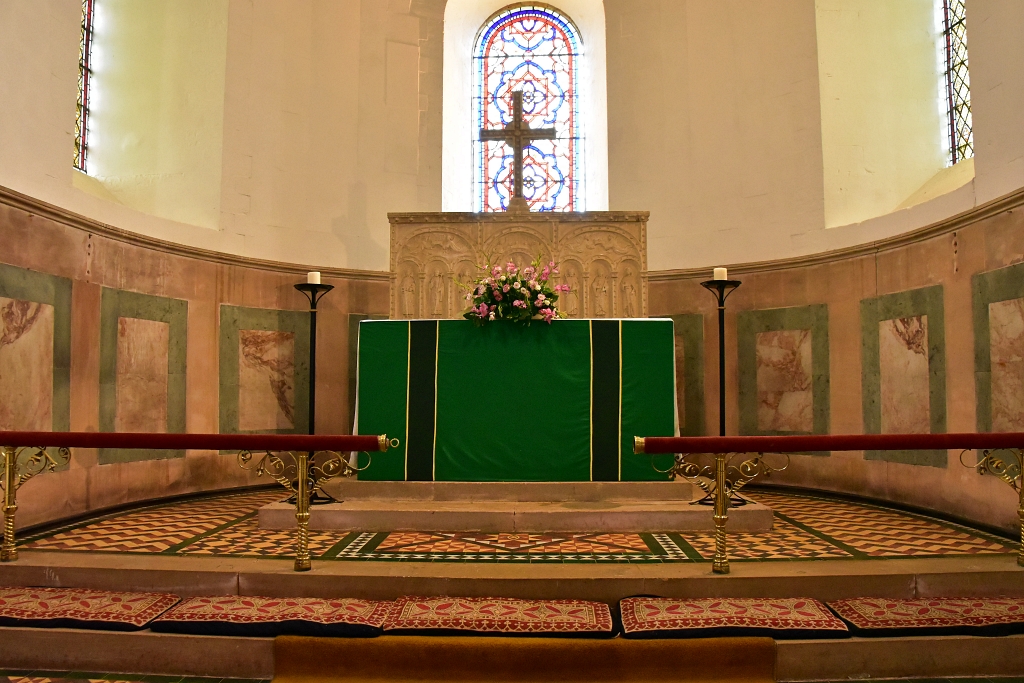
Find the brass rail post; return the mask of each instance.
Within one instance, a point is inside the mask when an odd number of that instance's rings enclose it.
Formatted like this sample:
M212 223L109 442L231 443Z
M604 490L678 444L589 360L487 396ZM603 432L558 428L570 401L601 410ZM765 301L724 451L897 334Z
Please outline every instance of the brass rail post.
M975 464L969 464L964 461L964 456L969 453L974 454L974 450L965 450L961 452L960 461L964 466L973 468L981 475L987 474L994 475L1008 484L1018 495L1018 516L1020 532L1020 545L1018 550L1017 565L1024 567L1024 449L1016 448L998 448L982 450ZM1009 457L999 455L1008 452Z
M57 448L55 457L48 452L45 447L21 447L3 446L0 451L3 462L3 470L0 474L0 485L3 489L4 536L0 552L0 562L15 561L18 557L15 535L15 514L17 510L17 489L28 480L44 471L55 471L58 466L66 464L70 461L70 450L65 447ZM27 453L28 457L22 460L22 456Z
M308 454L302 451L297 458L297 485L296 508L297 531L296 544L296 555L294 565L294 571L307 571L311 569L311 563L308 545L310 510L309 469Z
M2 546L0 550L0 561L5 562L17 560L18 555L15 540L15 515L17 508L16 493L18 484L16 467L17 459L17 452L14 447L6 446L3 449L3 477L4 499L3 511L4 515L4 534Z
M715 487L714 510L715 538L715 552L713 562L713 573L728 574L730 570L727 550L726 527L728 516L729 499L731 494L726 477L727 465L726 453L715 453Z

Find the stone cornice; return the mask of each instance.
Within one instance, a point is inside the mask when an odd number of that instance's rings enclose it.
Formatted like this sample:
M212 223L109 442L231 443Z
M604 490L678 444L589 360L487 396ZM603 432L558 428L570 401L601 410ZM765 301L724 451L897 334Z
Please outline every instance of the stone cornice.
M843 248L801 256L775 260L734 264L726 264L730 272L738 274L766 272L819 265L840 260L865 256L895 249L957 231L999 214L1024 206L1024 187L1004 196L932 224L898 235ZM651 282L706 278L710 267L649 271L648 277Z
M65 226L127 244L184 257L227 265L286 273L303 274L310 270L310 266L248 257L180 244L136 233L106 224L18 192L0 185L0 205L11 207ZM323 277L379 281L388 282L390 277L388 272L339 268L319 267Z
M457 212L436 213L432 212L403 212L401 213L388 213L388 220L393 224L471 223L540 223L553 221L553 214L540 212L520 213L492 212L483 213ZM558 213L556 219L560 222L646 222L649 218L649 211L595 211L587 212Z

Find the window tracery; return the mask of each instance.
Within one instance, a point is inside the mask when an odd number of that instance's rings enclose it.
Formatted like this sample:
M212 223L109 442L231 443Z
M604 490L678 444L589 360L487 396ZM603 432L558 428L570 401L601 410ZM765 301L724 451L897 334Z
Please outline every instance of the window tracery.
M498 129L510 123L512 114L512 91L523 91L523 115L530 128L556 128L555 140L534 140L524 151L523 169L524 195L532 211L582 211L583 137L580 126L578 76L581 44L578 32L569 19L550 7L538 4L523 4L505 8L489 19L479 34L475 53L474 138L481 129ZM476 211L505 211L512 194L513 151L505 142L475 140L476 171Z

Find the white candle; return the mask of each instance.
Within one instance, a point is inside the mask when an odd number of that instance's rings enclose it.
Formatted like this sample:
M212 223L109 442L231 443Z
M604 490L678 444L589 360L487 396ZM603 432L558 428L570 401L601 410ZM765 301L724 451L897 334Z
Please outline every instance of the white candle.
M312 284L317 285L321 284L321 276L320 272L314 271L307 273L307 284Z
M723 267L715 267L713 280L728 280L727 269Z

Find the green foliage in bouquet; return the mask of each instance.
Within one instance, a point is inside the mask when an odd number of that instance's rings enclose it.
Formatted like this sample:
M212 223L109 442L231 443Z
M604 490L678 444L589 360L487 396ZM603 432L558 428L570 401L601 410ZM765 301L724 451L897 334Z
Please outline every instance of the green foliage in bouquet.
M562 317L556 305L560 294L569 291L569 285L562 284L553 286L549 284L550 277L559 273L557 266L553 261L542 267L540 257L522 269L510 260L504 267L487 265L482 276L467 287L466 300L471 306L463 316L479 325L495 320L508 320L528 324L535 318L550 323L553 319Z

